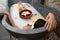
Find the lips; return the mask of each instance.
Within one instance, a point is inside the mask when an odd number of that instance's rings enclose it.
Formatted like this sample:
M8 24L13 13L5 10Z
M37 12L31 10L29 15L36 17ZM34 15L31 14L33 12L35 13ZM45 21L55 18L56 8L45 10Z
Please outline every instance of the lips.
M26 16L30 16L32 14L26 14Z
M22 10L20 13L20 17L26 19L28 19L32 17L32 12L29 10Z

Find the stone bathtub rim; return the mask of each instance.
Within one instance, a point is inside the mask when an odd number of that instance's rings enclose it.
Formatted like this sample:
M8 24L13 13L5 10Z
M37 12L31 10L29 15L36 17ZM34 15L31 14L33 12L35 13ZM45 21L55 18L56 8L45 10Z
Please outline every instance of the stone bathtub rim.
M36 34L41 32L45 32L46 31L45 27L38 28L36 29L26 30L22 30L18 28L15 28L7 23L6 21L7 15L4 15L4 16L1 22L4 28L15 33L22 34Z

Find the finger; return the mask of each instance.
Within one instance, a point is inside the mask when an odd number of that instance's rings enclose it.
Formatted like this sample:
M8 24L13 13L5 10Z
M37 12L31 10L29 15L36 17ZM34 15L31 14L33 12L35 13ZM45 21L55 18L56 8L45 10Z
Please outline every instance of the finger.
M49 33L51 30L50 31L51 27L51 26L49 26L48 31Z
M52 23L51 21L49 31L51 32L53 30L55 25L53 21Z
M56 28L56 24L57 23L53 22L52 23L51 31Z
M50 32L52 31L54 27L52 26L54 25L51 25Z
M52 23L49 23L48 32L50 32L53 28L52 27Z
M47 31L49 27L49 22L46 27Z
M57 26L57 22L55 22L55 30Z
M46 22L44 26L45 27L47 27L48 22Z
M51 23L47 22L46 29L48 30L50 24Z
M53 25L54 29L56 29L56 25L58 24L54 23L54 27Z
M10 13L6 10L3 12L8 15Z
M49 18L49 16L47 16L45 20L47 21Z
M54 21L52 26L54 30L56 27L56 22Z

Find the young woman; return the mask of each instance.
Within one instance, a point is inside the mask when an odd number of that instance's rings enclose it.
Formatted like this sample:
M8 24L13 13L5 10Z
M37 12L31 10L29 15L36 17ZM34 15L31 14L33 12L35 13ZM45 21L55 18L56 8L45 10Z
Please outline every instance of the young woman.
M60 18L59 15L56 15L60 13L56 9L47 7L40 4L38 0L32 4L34 4L34 6L43 16L46 17L45 21L46 20L46 22L44 26L46 27L46 30L48 30L48 32L53 31L54 29L56 29L56 26L57 26L57 20L60 20ZM53 38L55 38L53 39L54 40L54 39L59 39L54 36L56 34L54 32L51 32L52 34L47 35L49 36L49 39L46 38L48 40L50 39L50 40L52 40L51 35L53 35ZM9 7L11 4L16 3L18 0L8 0L9 1ZM32 2L32 0L29 0L30 1L26 0L27 2L31 3ZM17 26L13 23L13 25ZM5 13L8 13L5 11ZM45 40L44 38L42 40ZM58 19L56 20L56 19ZM24 0L25 1L25 0ZM10 3L11 2L11 3ZM8 14L9 15L9 14ZM10 17L9 17L10 18ZM58 18L59 18L59 19ZM50 35L50 36L49 35Z

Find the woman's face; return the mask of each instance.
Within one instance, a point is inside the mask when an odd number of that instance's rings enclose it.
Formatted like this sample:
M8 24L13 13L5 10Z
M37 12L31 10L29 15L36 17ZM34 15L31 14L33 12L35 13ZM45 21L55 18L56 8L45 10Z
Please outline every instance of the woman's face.
M25 9L25 8L21 3L19 6L19 11L21 11Z

